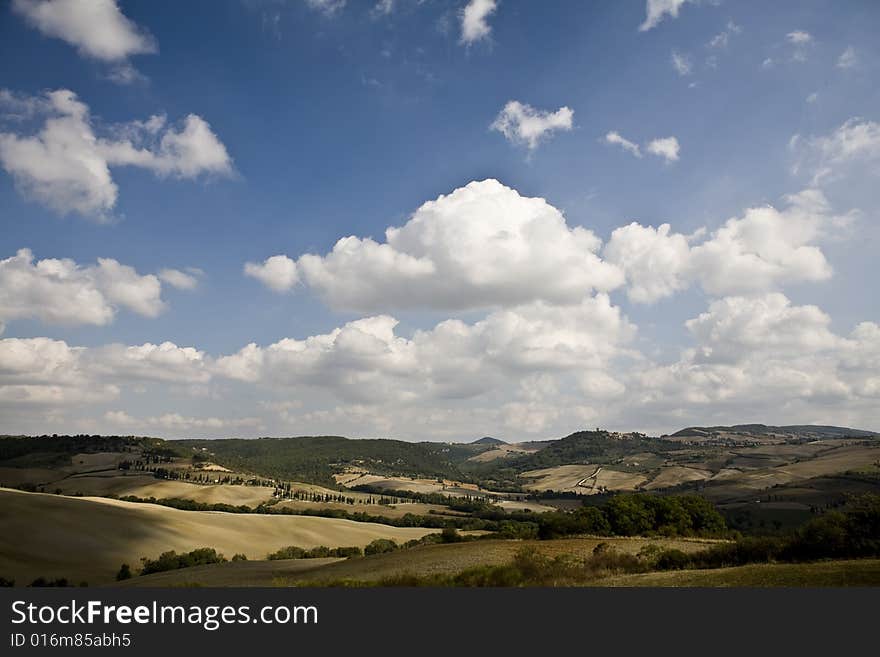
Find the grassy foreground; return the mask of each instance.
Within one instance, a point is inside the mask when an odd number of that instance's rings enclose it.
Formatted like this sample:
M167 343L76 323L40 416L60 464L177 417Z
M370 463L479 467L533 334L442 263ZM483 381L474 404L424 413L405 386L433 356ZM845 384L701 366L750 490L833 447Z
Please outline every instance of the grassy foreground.
M673 571L611 576L596 581L593 585L604 587L829 587L880 586L880 559L861 559L792 564L757 564L735 567L714 569Z

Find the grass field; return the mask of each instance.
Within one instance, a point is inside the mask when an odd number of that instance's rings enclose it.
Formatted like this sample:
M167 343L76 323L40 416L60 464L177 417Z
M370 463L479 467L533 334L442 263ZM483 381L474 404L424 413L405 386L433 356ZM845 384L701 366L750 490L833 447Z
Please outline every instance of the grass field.
M562 465L553 467L525 472L519 475L530 482L523 486L528 490L539 491L550 490L560 492L573 492L586 495L597 493L603 487L609 490L620 491L633 491L646 481L646 477L640 473L619 471L602 466L592 465Z
M382 516L386 518L400 518L408 514L424 516L434 513L445 515L463 516L468 514L451 511L448 507L441 505L409 502L391 505L381 504L354 504L327 502L316 502L301 500L284 500L276 503L275 508L288 508L298 510L311 510L328 509L339 510L351 513L365 513L372 516Z
M380 537L404 542L437 531L423 528L402 528L330 518L184 511L156 505L131 503L103 498L78 498L0 489L0 576L25 584L38 577L64 577L75 583L85 580L92 585L111 582L123 561L136 568L144 556L152 558L167 550L186 551L201 547L213 547L228 557L242 552L250 559L264 559L267 554L289 545L307 548L323 545L330 547L363 546Z
M118 582L112 585L126 588L139 587L189 587L193 586L232 587L271 586L273 582L281 578L294 577L306 571L320 568L340 560L335 558L318 558L263 561L242 561L207 565L157 573Z
M679 485L686 482L706 480L713 475L710 471L688 467L680 466L669 466L661 468L658 474L648 483L644 485L644 489L651 490L658 488L667 488Z
M718 569L674 571L615 576L597 580L593 585L608 587L805 587L880 586L880 559L864 559L795 564L760 564Z
M459 543L427 545L395 552L345 560L322 565L306 563L314 560L292 560L288 562L229 564L176 571L134 578L126 586L181 585L223 586L228 585L255 586L290 586L311 585L346 580L364 582L375 582L387 577L408 574L430 575L435 574L454 574L471 567L483 565L498 565L510 562L518 550L531 546L549 556L569 554L582 558L589 556L598 544L604 542L611 544L620 552L636 554L646 545L653 544L690 552L705 549L707 541L695 539L607 538L585 537L546 541L486 540Z

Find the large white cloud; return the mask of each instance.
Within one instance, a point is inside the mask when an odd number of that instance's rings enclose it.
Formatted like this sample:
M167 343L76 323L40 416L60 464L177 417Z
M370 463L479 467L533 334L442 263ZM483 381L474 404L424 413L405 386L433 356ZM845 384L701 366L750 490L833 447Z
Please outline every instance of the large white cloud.
M15 256L0 260L0 327L9 320L34 318L48 323L71 325L83 324L104 325L112 321L119 306L147 317L157 317L166 306L161 298L161 282L153 274L141 275L133 268L108 258L99 258L96 265L82 266L69 259L45 259L36 261L30 249L20 249Z
M539 302L495 312L472 324L449 319L428 330L418 330L408 339L395 334L396 318L385 315L356 320L329 333L298 340L287 338L263 348L250 344L237 353L217 359L214 369L219 375L247 382L286 386L308 385L327 388L349 401L391 400L404 401L427 398L466 398L480 395L498 386L507 386L511 373L521 377L542 371L577 372L581 380L598 389L620 389L608 370L615 358L629 355L625 345L634 338L635 328L603 294L563 308Z
M118 188L111 175L110 167L126 165L145 168L159 175L191 179L203 174L228 175L232 172L232 162L225 148L203 118L193 114L187 116L180 127L168 126L164 117L155 116L144 122L138 121L108 126L105 137L98 137L88 107L71 91L63 89L49 92L40 97L17 96L8 92L0 96L0 109L7 107L20 112L23 107L31 113L45 118L42 128L34 134L15 132L0 132L0 164L13 178L23 194L62 214L73 212L98 218L105 218L117 204Z
M398 321L386 314L353 321L330 332L298 339L286 338L264 347L252 344L229 356L213 357L193 347L182 347L172 343L133 345L112 344L100 347L70 347L65 342L41 338L0 340L0 401L23 400L33 406L80 402L97 404L115 400L123 393L181 389L194 385L226 386L234 384L289 400L318 393L335 405L371 407L376 422L381 414L418 407L440 411L445 406L482 399L491 404L525 403L549 408L554 402L546 397L556 384L554 377L563 377L576 396L585 393L595 400L617 398L625 389L615 368L620 361L635 357L629 346L635 337L635 328L603 294L565 308L538 302L496 312L473 324L450 319L406 337L395 333ZM287 413L300 404L266 404L270 411L276 407ZM118 408L110 411L120 424L128 422ZM141 426L154 426L154 422L141 420Z
M115 344L89 348L69 346L65 341L41 337L0 339L0 403L40 406L50 409L57 404L100 403L118 399L122 390L142 390L143 386L151 384L184 386L209 383L212 375L210 368L212 361L205 353L191 347L180 347L170 342L127 346Z
M794 306L783 294L772 293L765 295L725 298L713 302L707 311L685 323L695 342L675 363L645 368L635 375L633 406L643 413L679 414L685 418L713 414L728 418L737 416L741 419L767 417L787 418L791 421L853 423L870 426L879 419L874 411L880 390L876 366L880 361L880 327L870 322L861 323L847 336L836 335L830 329L830 317L815 306Z
M831 318L816 306L792 306L789 300L781 293L770 293L755 297L726 297L712 302L706 312L684 324L700 345L693 357L702 362L734 362L758 352L771 352L776 358L819 352L841 346L841 340L830 331Z
M722 295L773 290L789 283L822 281L831 277L832 269L817 243L834 220L824 195L817 190L806 190L787 198L788 206L781 211L769 206L748 209L742 217L731 218L700 243L695 243L701 234L686 236L672 232L665 224L656 229L635 224L615 230L604 250L606 260L624 269L629 284L628 293L632 301L653 302L697 282L709 294Z
M619 266L626 274L629 284L627 292L630 299L640 303L648 303L670 296L688 285L690 249L688 237L673 233L668 223L655 228L634 223L615 230L604 250L605 259Z
M131 346L115 344L89 349L82 358L92 371L110 379L128 381L143 380L185 384L190 383L207 383L211 377L209 360L204 352L191 347L182 347L167 341L160 344L147 343Z
M384 243L353 236L340 239L328 255L302 255L296 262L295 276L289 260L269 260L263 265L250 265L248 271L276 289L288 289L300 279L333 307L369 312L384 312L398 308L474 309L516 305L541 300L553 303L576 303L593 290L606 291L621 285L623 278L618 268L602 261L596 254L602 243L589 229L568 226L562 213L541 198L528 198L494 180L471 183L421 206L404 226L387 228Z
M530 150L536 149L540 142L557 131L568 131L572 130L573 111L565 105L554 112L539 110L529 105L511 99L500 112L489 128L503 134L507 140L513 143L526 145Z
M17 409L23 406L38 406L53 408L62 405L85 403L96 403L115 399L119 394L119 389L113 384L94 381L82 364L82 357L86 349L79 347L69 347L66 342L42 337L24 339L14 338L0 339L0 405Z
M167 413L159 416L133 417L125 411L107 411L103 417L105 422L115 428L136 428L152 430L160 430L176 432L188 432L202 430L219 431L237 428L257 429L262 426L261 420L255 417L235 418L231 419L214 417L191 417L176 413Z
M0 340L0 400L12 421L29 409L100 408L107 422L167 435L232 431L248 435L263 426L301 431L342 431L361 435L368 430L401 437L462 437L494 428L509 436L550 435L583 426L612 425L627 428L667 427L698 421L809 421L874 426L880 389L880 326L864 321L847 335L833 333L828 315L813 305L796 306L780 293L718 298L702 313L684 324L694 343L671 363L654 362L636 351L635 328L602 293L567 308L537 302L497 311L473 323L449 320L404 336L393 317L382 315L353 321L329 332L302 338L285 338L267 346L250 345L226 357L212 357L199 350L170 343L84 348L45 338ZM209 385L219 392L213 407L200 415L135 412L130 400L154 390L167 391L194 384ZM171 394L160 406L166 408L179 398Z
M815 243L820 238L826 222L830 220L827 203L823 195L814 189L789 197L789 205L783 212L769 206L748 209L743 217L730 219L711 235L710 239L694 247L691 253L692 274L709 293L724 294L772 289L786 283L825 280L831 276L832 269L821 250Z
M12 9L46 36L59 38L74 46L85 56L106 61L119 61L136 54L153 53L157 51L156 42L148 33L125 16L115 0L13 0Z

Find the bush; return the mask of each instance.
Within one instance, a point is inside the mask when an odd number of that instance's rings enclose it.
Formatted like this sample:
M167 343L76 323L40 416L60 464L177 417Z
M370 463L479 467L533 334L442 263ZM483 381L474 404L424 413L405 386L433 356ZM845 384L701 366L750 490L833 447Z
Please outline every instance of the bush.
M668 549L661 552L657 557L655 564L655 568L662 570L679 570L687 568L692 565L692 558L686 553L677 549Z
M232 557L231 561L234 562L246 561L248 560L246 555L242 553L237 553Z
M308 550L295 546L288 546L266 556L268 560L294 559L325 558L332 557L347 558L355 556L361 556L363 552L359 547L345 547L329 548L325 546L319 546Z
M120 568L116 576L116 580L119 581L130 579L132 575L131 569L128 563L123 563Z
M463 538L454 527L447 527L442 530L440 537L440 542L445 543L452 543L461 542Z
M395 541L387 539L377 539L368 544L364 549L364 554L366 555L381 554L396 551L394 550L400 549Z
M592 556L583 563L583 576L594 577L609 573L625 573L642 572L648 569L645 564L638 556L619 552L609 544L604 542L599 544L594 548Z
M213 548L198 548L188 553L179 554L174 551L168 551L160 555L158 559L152 560L145 557L141 559L142 563L141 575L202 565L227 562L227 559Z
M360 547L355 546L351 547L339 547L334 549L334 556L342 558L346 558L357 557L362 556L363 552Z
M274 553L267 555L267 559L270 560L299 559L306 558L307 552L305 549L295 546L289 546L280 549Z
M69 585L67 578L47 579L43 577L38 577L37 579L33 580L29 586L32 587L68 587Z

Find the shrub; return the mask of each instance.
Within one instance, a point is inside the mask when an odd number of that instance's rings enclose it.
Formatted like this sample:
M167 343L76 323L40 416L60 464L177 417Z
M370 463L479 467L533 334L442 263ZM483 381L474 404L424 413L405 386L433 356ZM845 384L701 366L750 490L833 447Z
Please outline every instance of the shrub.
M116 575L116 580L119 581L130 579L132 575L131 569L128 563L123 563L120 568Z
M47 579L43 577L39 577L36 579L28 586L33 587L68 587L69 585L67 578Z
M440 537L440 542L445 543L450 543L461 542L463 538L458 532L456 528L452 527L447 527L442 530Z
M141 559L142 563L141 575L202 565L226 562L228 560L213 548L205 548L197 549L187 553L178 554L174 551L168 551L161 554L156 560L151 560L145 557Z
M288 546L283 548L282 548L275 552L267 555L267 559L270 560L299 559L306 558L307 552L305 549L295 546Z
M368 544L364 549L364 554L367 555L379 554L391 552L399 549L397 544L395 541L387 539L377 539Z
M677 549L668 549L662 551L657 557L655 563L655 567L660 570L680 570L690 567L692 563L691 557L686 553Z
M342 558L346 558L357 557L362 556L363 552L360 547L355 546L351 547L338 547L333 550L333 556Z

